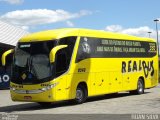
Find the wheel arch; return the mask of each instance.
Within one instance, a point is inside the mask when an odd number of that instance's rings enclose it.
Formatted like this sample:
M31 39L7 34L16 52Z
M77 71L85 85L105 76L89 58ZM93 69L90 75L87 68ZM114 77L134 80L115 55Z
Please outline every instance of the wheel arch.
M85 88L87 91L87 97L88 95L88 87L86 82L84 81L82 81L78 83L77 86L77 87L81 86L85 87Z

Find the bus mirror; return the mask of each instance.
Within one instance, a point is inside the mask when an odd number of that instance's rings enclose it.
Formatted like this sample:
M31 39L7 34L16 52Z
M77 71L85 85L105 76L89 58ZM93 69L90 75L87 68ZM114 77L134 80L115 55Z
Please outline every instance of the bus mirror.
M55 56L58 50L59 51L61 49L65 48L69 45L60 45L58 46L57 46L53 48L52 49L50 52L50 56L49 54L50 59L50 63L56 62L55 61Z
M2 54L2 59L1 57L2 62L2 66L5 66L6 64L6 57L10 54L14 52L14 49L11 49L7 51Z

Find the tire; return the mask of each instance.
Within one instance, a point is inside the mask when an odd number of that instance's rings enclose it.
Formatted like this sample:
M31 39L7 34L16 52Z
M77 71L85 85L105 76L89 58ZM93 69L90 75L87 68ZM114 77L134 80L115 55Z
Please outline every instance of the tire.
M142 79L140 79L138 80L137 89L137 94L143 94L144 92L144 83Z
M144 93L144 84L143 80L139 78L137 85L137 89L129 92L131 93L129 94L138 94L139 95Z
M38 102L38 104L39 104L43 107L50 107L52 103L50 102Z
M76 104L81 104L85 102L87 98L88 94L87 90L84 86L80 85L79 85L76 90L76 97L74 101Z

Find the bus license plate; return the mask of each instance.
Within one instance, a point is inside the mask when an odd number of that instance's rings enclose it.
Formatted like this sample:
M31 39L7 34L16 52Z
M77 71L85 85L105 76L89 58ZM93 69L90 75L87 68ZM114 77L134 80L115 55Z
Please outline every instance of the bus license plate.
M24 99L27 100L32 100L32 97L30 96L24 96Z

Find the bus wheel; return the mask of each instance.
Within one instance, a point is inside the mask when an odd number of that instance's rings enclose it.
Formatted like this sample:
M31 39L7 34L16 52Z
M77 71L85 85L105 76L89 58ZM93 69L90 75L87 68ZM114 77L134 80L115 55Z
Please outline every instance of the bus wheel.
M142 79L140 79L138 80L137 89L137 94L143 94L144 92L144 83Z
M75 100L74 100L76 104L81 104L86 101L87 97L87 90L84 86L80 85L79 85L76 90L76 96Z
M142 79L140 77L137 84L137 89L129 92L131 93L129 94L143 94L144 92L144 83Z
M47 107L51 106L52 103L50 102L38 102L38 104L39 104L43 107Z

